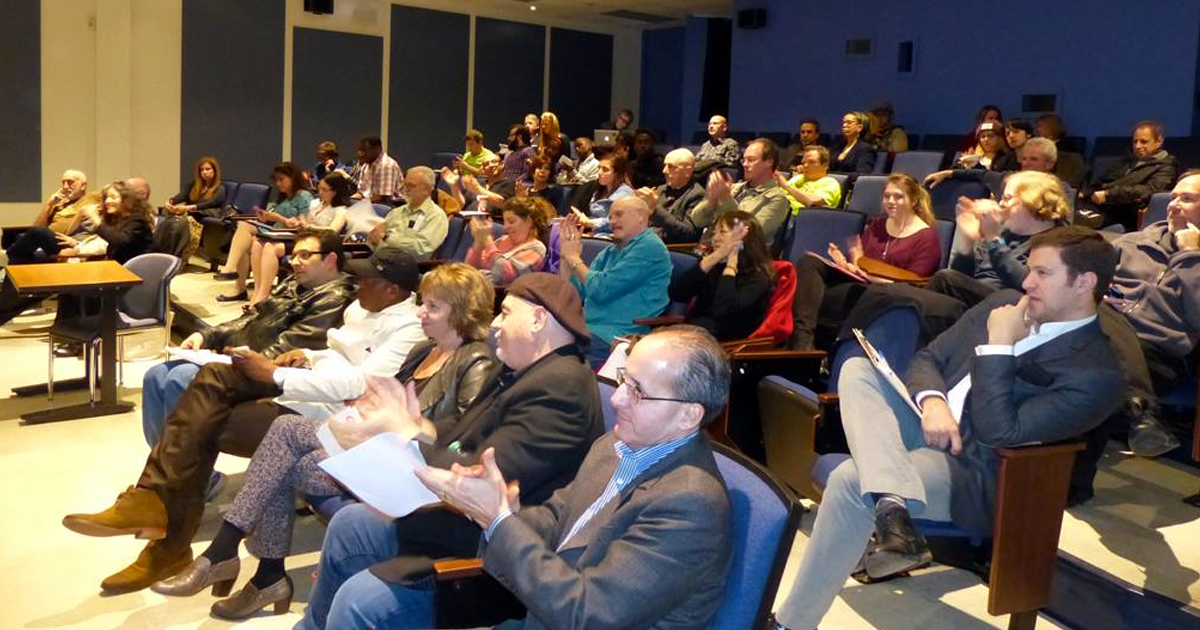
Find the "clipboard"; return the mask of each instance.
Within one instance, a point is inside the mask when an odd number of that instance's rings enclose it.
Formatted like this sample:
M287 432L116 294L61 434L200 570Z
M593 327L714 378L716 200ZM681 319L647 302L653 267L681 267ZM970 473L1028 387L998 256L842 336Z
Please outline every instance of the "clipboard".
M902 398L917 417L921 419L921 411L913 400L904 383L890 366L885 358L879 354L860 329L852 327L852 332L863 349L866 357L892 388Z

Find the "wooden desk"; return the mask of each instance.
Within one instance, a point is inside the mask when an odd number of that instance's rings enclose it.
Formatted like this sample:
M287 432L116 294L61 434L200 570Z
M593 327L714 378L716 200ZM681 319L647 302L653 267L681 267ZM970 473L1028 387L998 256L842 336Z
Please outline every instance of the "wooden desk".
M117 401L116 366L116 297L128 288L143 283L142 279L115 261L105 260L91 262L14 265L8 266L8 274L19 294L31 296L66 293L99 297L101 305L100 326L101 340L100 401L23 414L22 418L25 425L122 413L132 410L134 405ZM46 391L46 386L32 386L14 389L18 396L39 394ZM64 383L55 387L68 388L86 385L86 378Z

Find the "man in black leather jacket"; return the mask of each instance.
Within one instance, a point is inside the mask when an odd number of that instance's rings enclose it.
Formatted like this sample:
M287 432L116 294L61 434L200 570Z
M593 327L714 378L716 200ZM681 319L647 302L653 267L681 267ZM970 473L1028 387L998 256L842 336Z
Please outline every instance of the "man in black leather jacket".
M1164 139L1162 125L1153 121L1142 121L1137 124L1132 134L1131 155L1108 171L1096 186L1084 191L1084 204L1089 205L1104 215L1104 225L1119 223L1123 225L1127 233L1137 230L1138 211L1147 206L1151 196L1155 193L1168 191L1178 176L1178 165L1176 158L1162 149Z

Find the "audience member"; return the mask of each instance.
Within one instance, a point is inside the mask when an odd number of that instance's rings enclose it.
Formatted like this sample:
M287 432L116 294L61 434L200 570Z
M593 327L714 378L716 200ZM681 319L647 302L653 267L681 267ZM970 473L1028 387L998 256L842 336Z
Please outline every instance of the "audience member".
M506 201L503 206L503 224L505 235L494 241L492 235L492 219L482 217L473 217L470 224L473 242L466 258L466 263L482 270L491 281L499 285L510 285L518 276L542 270L546 254L546 247L543 241L549 236L549 215L555 212L540 198L518 197Z
M504 156L502 174L504 178L514 182L527 181L530 174L528 161L535 153L530 145L530 137L529 130L524 126L515 124L510 126L507 138L509 152Z
M1009 148L1006 143L1003 124L994 122L983 122L976 133L976 144L968 151L961 154L954 165L955 169L978 169L998 171L1012 171L1017 161L1007 157L1009 153Z
M902 283L871 286L846 317L839 336L851 334L851 328L863 328L888 308L905 302L917 309L924 324L924 339L933 339L959 320L966 312L995 291L1003 289L1020 290L1028 272L1027 263L1032 237L1068 223L1070 217L1069 201L1060 181L1052 175L1031 170L1010 175L1006 180L1004 191L998 200L960 198L957 209L957 225L948 268L935 273L923 287ZM1037 139L1051 146L1049 140Z
M693 243L699 241L704 228L695 222L694 209L704 199L705 189L693 180L695 157L687 148L677 148L665 155L663 171L666 183L656 188L639 188L636 193L653 211L649 223L665 243Z
M194 216L206 216L223 219L226 199L226 192L221 180L219 161L212 157L202 157L196 164L194 180L189 187L166 201L163 207L165 213L154 228L153 239L153 251L171 254L181 259L184 267L198 246L203 227Z
M788 200L794 215L803 207L837 208L841 205L842 192L841 183L828 175L830 160L829 151L823 147L815 146L808 149L798 156L800 160L794 165L796 174L789 180L783 172L775 171L774 176L778 184L788 194Z
M593 182L597 179L599 166L598 160L593 150L593 143L591 139L586 137L581 137L575 139L575 149L579 162L577 167L575 167L570 183L578 183Z
M917 416L867 360L853 357L843 366L839 383L844 427L852 458L831 473L795 583L777 613L778 628L815 629L861 557L870 578L879 579L921 566L932 559L928 546L910 519L910 513L932 521L952 521L960 529L984 535L991 534L1000 448L1070 439L1089 431L1118 406L1123 377L1096 320L1096 308L1112 275L1113 249L1091 230L1074 227L1050 231L1034 238L1023 297L1007 291L992 296L915 356L906 383L922 413ZM1019 376L1032 369L1043 375L1035 383Z
M385 249L373 259L351 260L347 267L360 278L359 301L381 310L366 316L379 318L373 325L355 326L360 337L352 340L360 351L369 352L369 358L355 366L335 350L302 354L272 369L286 396L293 390L310 390L342 398L359 399L356 405L368 405L375 401L365 382L368 377L392 378L409 385L421 415L437 426L452 426L475 399L495 364L484 341L494 299L491 285L478 272L460 263L445 264L421 278L421 305L418 309L408 290L417 283L416 262L400 249ZM228 599L212 604L212 615L227 619L243 619L274 603L277 613L287 609L293 590L283 564L290 550L295 492L318 497L342 494L342 489L316 465L328 457L316 434L326 416L302 412L276 418L254 453L242 487L208 548L181 573L153 584L152 590L165 595L188 596L211 586L226 596L240 572L238 545L248 534L247 549L258 558L258 568L248 585ZM335 437L348 448L391 428L382 424L330 422ZM399 336L407 346L399 357L394 352L379 360L369 346L383 338L392 343ZM389 332L384 327L394 322L403 326ZM357 302L347 311L347 329ZM418 341L411 333L422 332Z
M316 151L317 163L316 161L311 172L314 181L321 181L328 175L333 172L339 170L347 170L347 166L340 161L339 156L338 148L335 142L328 140L320 142Z
M1055 114L1045 114L1036 118L1035 123L1036 135L1054 142L1056 146L1066 137L1067 133L1064 122L1061 117ZM1061 146L1059 150L1065 150Z
M738 166L742 151L735 139L727 137L728 125L726 118L720 115L715 115L710 118L707 128L709 139L702 144L696 156L697 169L703 171L714 165L720 168L734 168Z
M893 153L904 152L909 150L907 134L903 128L895 123L893 107L889 101L884 100L874 104L870 112L871 117L869 135L878 150Z
M583 298L587 327L592 339L585 352L592 367L599 367L607 360L611 344L615 337L647 332L647 327L634 324L632 320L660 316L668 304L668 287L672 272L672 262L668 251L658 236L649 227L650 207L638 197L625 197L613 204L608 218L614 243L602 250L590 264L584 262L582 248L582 221L578 214L570 215L562 224L559 276L572 282Z
M545 111L540 116L537 134L539 138L537 145L539 149L538 154L550 164L553 171L557 172L559 159L562 158L570 141L569 137L562 133L557 115L549 111Z
M441 468L486 463L520 486L511 497L527 507L542 503L574 477L593 442L603 431L601 405L594 375L580 355L577 344L588 341L578 296L567 283L549 274L535 273L522 276L509 287L500 314L493 322L498 357L505 366L492 370L480 393L456 424L446 430L438 429L435 444L420 446L428 466ZM456 511L437 508L419 510L399 520L383 520L367 505L353 505L340 510L330 522L323 545L318 573L300 629L417 626L431 626L431 592L425 588L411 590L412 583L429 583L434 559L476 556L483 530ZM421 419L408 410L407 392L393 379L372 381L379 403L367 406L363 415L368 423L411 425Z
M1147 205L1151 196L1155 193L1167 191L1177 176L1178 164L1175 157L1162 149L1164 135L1161 124L1153 121L1142 121L1135 126L1132 136L1132 154L1110 169L1096 185L1085 188L1083 196L1085 201L1103 215L1105 225L1121 224L1128 233L1137 229L1139 211Z
M970 132L964 136L956 150L960 152L968 152L976 145L979 126L985 122L1003 123L1004 118L999 106L988 104L981 107L976 116L974 123Z
M355 178L358 183L357 198L369 199L372 203L395 205L403 201L404 197L402 185L404 174L399 164L384 151L382 141L378 136L367 136L360 139L359 150L361 167Z
M495 218L499 215L499 209L505 201L516 194L515 182L503 175L501 159L494 154L481 162L480 170L485 179L482 183L474 176L467 174L461 176L447 167L441 170L442 179L450 188L451 194L462 207L464 211L487 211Z
M87 194L88 180L84 172L70 169L63 172L59 189L44 202L42 209L31 225L37 227L47 227L57 233L70 235L82 228L88 228L76 221L79 212L83 207L100 205L101 201L99 194Z
M811 349L815 347L815 339L818 327L836 330L874 279L859 268L864 258L878 260L922 276L931 276L938 268L941 260L940 245L936 232L928 193L910 176L903 174L891 174L881 199L882 213L868 223L861 237L855 235L844 254L836 243L829 243L828 254L834 266L813 256L807 256L797 263L797 285L794 303L795 326L791 343L796 349Z
M632 126L634 119L633 111L627 108L621 108L612 121L603 124L603 128L610 129L620 132L627 131Z
M664 184L664 158L657 153L655 146L655 138L653 132L647 129L638 129L634 136L633 155L630 171L631 184L635 188L656 187Z
M516 185L516 192L518 197L535 196L550 201L549 190L552 183L551 166L547 161L540 156L535 156L530 159L531 180L528 184L521 182Z
M1018 152L1018 162L1021 171L1036 172L1054 174L1058 153L1054 144L1043 138L1031 138L1024 142ZM999 199L1003 194L1004 180L1010 173L997 170L979 169L956 169L939 171L926 177L925 184L931 188L935 187L948 178L957 180L982 182L992 193L993 197Z
M469 174L475 176L480 176L483 163L496 155L486 148L484 134L477 129L470 129L464 137L465 151L461 157L454 160L454 165L460 174Z
M598 176L586 215L576 209L572 209L579 215L582 225L597 233L606 233L610 231L609 216L611 206L618 200L635 195L634 191L629 185L628 162L618 154L610 154L600 159Z
M831 170L836 172L866 174L871 173L875 166L877 149L863 136L869 124L870 118L865 112L848 112L843 116L841 126L842 136L834 140L830 152L834 157L832 163Z
M11 264L28 264L55 261L58 256L102 255L123 264L135 256L148 252L152 244L151 209L126 180L118 180L103 188L100 194L102 201L99 206L82 205L77 208L74 223L79 224L85 221L92 226L92 232L85 235L73 230L76 236L56 232L48 227L31 227L6 250Z
M705 200L692 212L697 226L707 227L718 215L735 210L740 210L754 216L762 228L767 243L773 243L776 233L783 224L790 211L787 194L778 184L774 175L777 166L778 150L774 142L765 138L758 138L748 143L743 159L744 181L734 184L725 173L715 172L710 174L707 183Z
M574 481L543 506L523 508L495 462L499 449L484 456L482 467L473 471L427 468L418 473L425 485L486 529L482 551L484 569L508 587L528 609L526 620L503 625L514 628L577 627L707 628L721 602L731 555L730 501L702 428L718 416L727 396L730 368L721 347L708 335L687 326L655 332L635 345L626 368L617 374L621 385L611 400L620 418L612 433L595 443ZM395 599L421 601L428 609L431 593L409 589ZM430 620L428 615L405 615L404 625L423 627Z
M721 341L747 338L762 324L770 304L775 275L771 256L760 226L748 213L736 211L723 214L714 223L711 253L703 257L698 265L671 282L669 289L670 299L675 302L691 303L686 322L702 327Z
M1027 121L1023 119L1011 119L1006 122L1004 127L1005 139L1010 149L1010 153L1017 154L1027 141L1031 139L1034 135L1033 129ZM1007 170L1019 170L1015 167ZM1004 170L1002 169L993 169L996 170Z
M132 534L151 540L131 565L101 582L101 589L111 593L136 591L184 569L192 560L190 541L198 526L217 450L217 439L229 419L230 402L251 400L281 393L272 376L254 371L290 349L323 347L328 329L340 325L351 296L351 281L340 271L341 240L328 231L299 233L293 255L295 276L243 317L189 336L181 345L186 349L228 348L240 358L233 365L209 364L202 368L176 360L152 368L146 375L143 391L143 423L170 412L162 436L152 450L137 484L119 495L113 506L97 514L72 514L64 518L64 526L84 535L101 536ZM177 402L167 398L174 392L183 393ZM263 350L236 350L242 345Z
M798 138L798 142L790 144L780 152L780 165L792 165L798 156L802 155L809 147L820 146L820 126L818 120L811 118L800 119L798 134L793 137Z
M382 246L402 248L419 261L428 260L446 238L448 231L448 217L433 201L431 196L435 185L435 174L429 167L417 166L409 169L404 178L404 185L407 202L389 212L384 222L369 232L367 242L374 249Z
M269 222L280 228L296 228L301 225L299 217L308 212L313 199L307 179L296 165L290 162L284 162L273 168L273 177L276 190L276 200L268 205L266 209L255 208L254 212L259 222ZM214 276L217 280L235 280L234 294L219 295L215 298L219 302L243 301L248 299L247 280L252 271L257 273L260 260L256 260L253 254L254 250L261 250L258 237L258 228L249 222L241 221L237 225L231 244L227 260Z
M535 113L532 112L525 115L523 125L527 132L530 140L530 144L534 146L540 146L541 139L540 128L540 117Z

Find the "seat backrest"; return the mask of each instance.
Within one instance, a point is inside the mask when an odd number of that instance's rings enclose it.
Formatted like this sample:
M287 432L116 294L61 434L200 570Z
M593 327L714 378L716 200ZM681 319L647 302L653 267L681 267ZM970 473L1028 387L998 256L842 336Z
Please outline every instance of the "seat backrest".
M448 221L448 227L447 234L441 245L433 253L432 258L440 260L451 259L456 251L466 229L466 219L458 215L452 215Z
M845 206L847 209L857 211L869 215L877 214L881 208L882 195L887 183L887 175L864 175L856 179L849 199Z
M566 217L570 212L570 200L572 195L576 188L576 185L552 185L547 190L547 197L550 202L555 208L558 216Z
M265 207L268 201L270 193L270 189L267 185L258 183L247 182L239 185L232 204L241 214L249 214L255 206L261 207Z
M921 137L920 149L924 151L929 151L946 152L955 151L963 140L964 135L948 134L926 134Z
M756 138L755 132L749 131L730 131L727 136L736 140L740 145L744 146L748 143Z
M766 315L761 325L751 334L749 338L772 338L775 344L781 346L788 340L794 328L794 318L792 312L793 304L796 288L796 275L795 266L787 261L776 260L772 262L775 272L775 282L770 299Z
M1106 174L1125 159L1125 155L1097 155L1092 161L1089 181L1094 184L1099 183Z
M881 175L889 173L889 164L890 154L886 151L876 151L876 158L873 167L872 174Z
M957 225L955 220L936 219L934 228L937 233L941 250L941 259L939 267L941 270L947 268L954 237Z
M774 142L781 148L788 146L791 134L787 132L779 132L763 131L757 133L757 137L768 138Z
M591 237L586 237L581 240L582 249L581 256L585 264L591 265L592 261L598 256L601 251L613 244L613 240Z
M1147 209L1143 221L1143 226L1156 222L1166 220L1168 215L1167 207L1171 199L1171 192L1160 192L1152 195L1149 201Z
M669 251L670 258L672 265L671 283L673 284L681 277L695 268L700 263L700 258L693 254L688 252ZM669 302L665 315L681 315L686 313L690 302L690 301Z
M923 181L927 176L939 170L945 156L944 152L936 151L909 151L896 154L892 167L891 172L908 174L919 182Z
M615 383L606 378L597 376L597 381L601 403L605 432L612 431L616 423L616 411L610 399L618 387Z
M964 196L971 199L982 199L990 197L992 192L982 182L948 178L929 190L932 209L936 219L955 221L957 200Z
M222 184L225 190L225 201L226 205L232 204L236 196L237 191L239 187L239 183L231 180L222 180Z
M377 215L382 218L386 218L393 208L391 206L384 204L372 204L372 207Z
M450 260L457 261L465 261L466 257L474 243L474 239L472 234L464 219L458 217L462 223L460 230L460 235L455 246L452 250L446 250L454 252L449 257ZM503 225L494 221L491 226L492 230L492 236L494 240L498 239L504 235ZM449 241L449 233L447 239Z
M863 331L864 335L887 362L897 375L904 376L910 363L918 348L921 332L921 319L915 308L907 305L897 305L885 310L867 325ZM838 340L832 351L833 358L830 368L829 392L837 392L837 383L841 368L850 357L865 356L861 346L854 336Z
M1060 179L1074 187L1078 187L1083 184L1088 172L1088 167L1081 154L1067 151L1060 151L1058 154L1058 159L1056 164L1055 173Z
M709 139L709 135L706 130L697 130L692 133L691 140L692 145L701 145ZM694 153L697 151L693 151Z
M784 252L786 260L795 262L805 255L806 250L825 256L829 243L834 243L843 248L851 237L861 234L867 222L867 216L863 213L847 210L805 209L800 210L793 218L792 237Z
M443 167L448 167L453 168L455 159L462 156L462 152L435 152L432 156L430 166L435 172L439 170Z
M792 538L799 523L801 511L792 493L759 464L739 452L719 444L714 444L713 448L719 470L728 490L732 521L732 556L724 592L711 624L712 628L747 629L764 627L777 592L790 551Z
M1083 136L1067 136L1060 139L1058 143L1058 149L1061 151L1067 151L1077 153L1082 155L1087 153L1087 138Z
M837 208L844 208L846 204L846 197L849 175L844 173L829 173L828 176L834 179L839 183L841 190L840 200Z
M1095 157L1106 156L1115 156L1122 157L1128 154L1131 148L1131 138L1128 134L1124 136L1100 136L1096 137L1093 143L1092 155Z
M158 253L149 253L136 256L125 263L127 269L142 278L143 283L129 289L121 296L119 310L132 319L154 319L165 324L167 315L168 301L171 280L181 268L180 259L170 254Z

